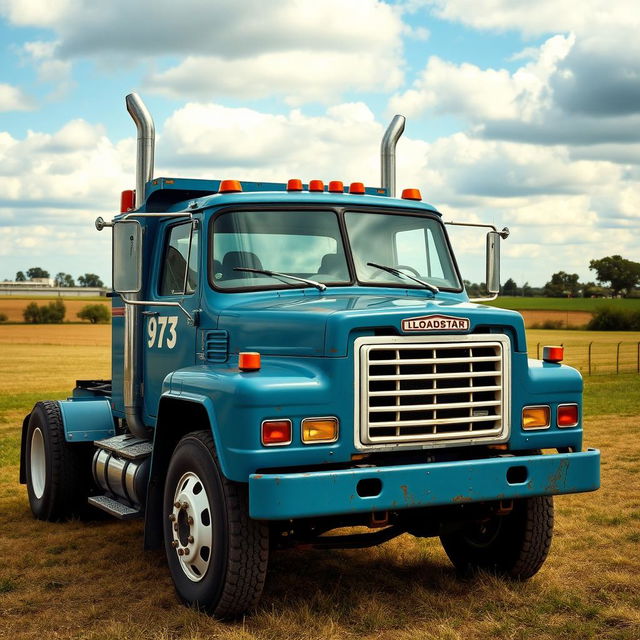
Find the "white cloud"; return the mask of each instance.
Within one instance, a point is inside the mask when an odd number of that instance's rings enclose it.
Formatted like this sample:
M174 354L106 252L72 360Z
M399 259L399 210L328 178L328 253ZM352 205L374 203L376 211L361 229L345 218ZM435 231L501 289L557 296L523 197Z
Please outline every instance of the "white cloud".
M168 0L114 0L104 3L88 3L70 0L40 14L41 3L25 4L23 0L4 0L0 8L15 24L47 26L55 32L55 39L48 43L36 42L26 45L45 76L54 73L63 75L69 70L64 65L75 59L94 58L105 64L140 64L149 67L152 58L178 58L170 67L148 72L147 85L164 94L201 99L227 95L243 97L286 96L292 104L314 99L329 103L343 91L354 90L388 91L397 88L402 80L402 36L405 30L398 10L381 0L284 0L277 2L258 0L183 0L179 8ZM424 29L415 36L425 37Z
M4 83L0 83L0 112L19 111L26 111L34 109L34 101L29 97L19 88L9 84Z

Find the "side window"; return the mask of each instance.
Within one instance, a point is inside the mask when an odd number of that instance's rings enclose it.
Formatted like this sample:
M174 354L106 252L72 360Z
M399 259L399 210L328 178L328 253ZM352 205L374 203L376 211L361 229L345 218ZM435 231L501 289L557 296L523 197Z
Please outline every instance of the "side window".
M180 294L184 291L185 273L187 271L187 293L194 293L197 283L198 247L198 233L195 229L191 238L191 223L172 226L169 230L163 258L162 271L160 286L160 295L173 295Z

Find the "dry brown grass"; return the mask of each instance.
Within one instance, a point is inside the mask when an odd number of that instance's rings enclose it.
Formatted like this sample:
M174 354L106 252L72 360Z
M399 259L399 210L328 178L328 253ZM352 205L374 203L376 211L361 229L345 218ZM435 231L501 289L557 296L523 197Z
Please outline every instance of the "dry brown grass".
M558 323L558 327L569 328L580 328L585 327L592 317L592 313L583 311L544 310L521 310L520 312L523 316L527 328L533 327L548 322Z
M10 418L0 416L0 509L4 526L0 541L0 638L176 639L275 640L358 638L389 640L437 639L468 640L491 638L562 640L589 638L636 640L640 637L640 429L636 417L605 416L586 421L587 445L603 449L602 489L596 493L561 497L556 500L557 526L551 555L540 573L527 584L510 583L487 574L465 580L458 579L437 542L404 536L372 550L282 552L273 554L267 586L258 612L241 622L222 624L177 603L162 552L142 552L141 523L102 519L55 524L32 520L24 488L17 483L18 411L9 403ZM64 357L68 370L60 379L74 379L77 366L74 355ZM32 377L22 378L22 386L37 391ZM20 355L12 367L24 376ZM58 344L58 359L71 348Z
M27 299L13 298L6 296L0 296L0 313L6 314L8 322L24 322L23 312L27 305L34 301L41 306L46 306L52 300L39 298ZM63 301L66 308L65 320L69 322L89 322L80 320L76 315L82 308L88 304L104 304L110 311L111 306L109 301L89 301L81 299L77 300L73 299L64 299Z

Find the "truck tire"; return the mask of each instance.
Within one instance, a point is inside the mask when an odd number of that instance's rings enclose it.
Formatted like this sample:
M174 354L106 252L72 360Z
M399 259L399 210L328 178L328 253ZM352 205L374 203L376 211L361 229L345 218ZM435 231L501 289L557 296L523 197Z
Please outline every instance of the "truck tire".
M269 544L268 526L249 517L247 486L226 480L219 467L210 431L199 431L184 436L176 446L167 471L163 503L164 539L167 558L174 584L179 597L187 605L203 610L220 619L227 619L239 616L254 608L261 596L266 575Z
M48 521L58 521L78 515L84 510L89 488L82 468L83 456L79 445L72 445L66 442L61 414L58 403L54 401L37 402L29 417L24 456L26 471L26 482L30 507L35 518Z
M553 500L551 496L539 496L514 501L512 512L506 515L493 515L487 520L466 525L462 530L440 536L443 547L456 569L464 573L480 569L491 571L516 580L527 580L537 573L545 561L551 545L554 519Z

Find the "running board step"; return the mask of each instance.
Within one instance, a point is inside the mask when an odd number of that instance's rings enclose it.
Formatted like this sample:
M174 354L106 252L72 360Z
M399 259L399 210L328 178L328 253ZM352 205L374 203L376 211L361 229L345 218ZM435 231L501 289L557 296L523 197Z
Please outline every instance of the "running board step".
M88 503L93 506L98 508L121 520L126 520L141 517L143 514L141 509L135 509L123 504L112 498L102 495L104 496L92 496L88 498Z

